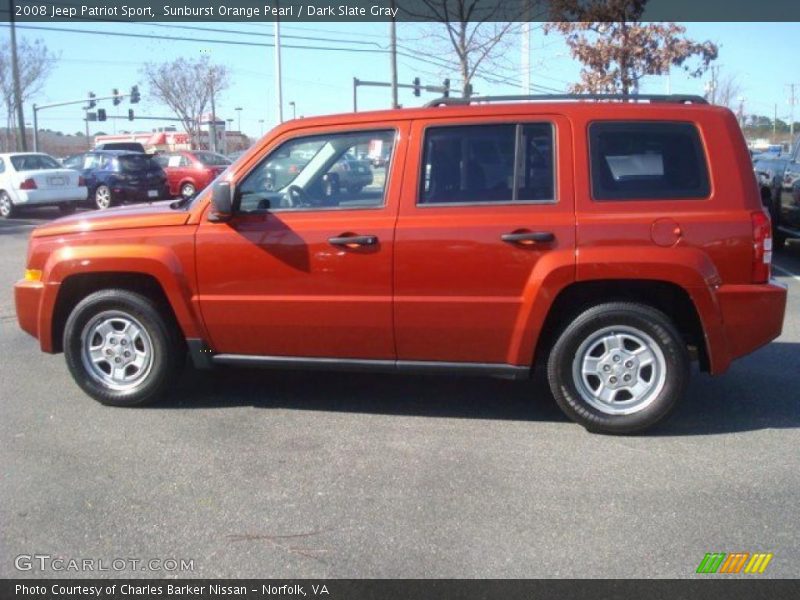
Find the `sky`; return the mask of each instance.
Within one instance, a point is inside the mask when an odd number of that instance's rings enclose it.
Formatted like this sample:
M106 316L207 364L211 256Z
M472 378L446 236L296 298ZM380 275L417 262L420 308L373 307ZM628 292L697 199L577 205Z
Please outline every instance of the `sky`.
M240 116L242 132L258 138L278 122L273 47L223 44L208 39L271 45L272 23L114 23L19 23L19 37L40 38L59 59L40 94L32 100L40 104L80 98L92 90L97 96L110 95L113 87L128 91L133 84L139 84L143 98L139 105L101 103L109 115L126 115L129 107L138 115L173 116L168 109L149 97L141 71L143 63L209 55L213 61L229 66L232 84L217 101L217 116L233 120L231 129L237 129ZM316 23L284 24L281 28L284 119L292 117L292 101L298 117L352 111L352 79L389 81L388 23ZM772 115L776 104L779 117L787 119L790 111L788 83L796 83L795 119L800 118L800 74L795 57L800 56L800 23L686 23L687 34L696 41L711 40L720 46L718 63L722 75L735 75L742 89L746 114ZM560 92L579 78L580 64L574 60L558 34L544 34L535 23L530 46L531 83ZM420 40L420 24L398 22L398 82L409 83L418 76L424 84L439 85L444 77L456 78L433 63ZM674 93L703 94L709 75L693 80L676 68L669 77L650 77L640 86L641 93ZM40 111L39 127L73 133L85 129L79 105ZM389 108L389 88L363 88L359 88L359 110ZM146 131L168 122L119 120L91 124L91 131L137 130ZM520 85L488 83L477 78L472 85L480 95L520 93ZM403 106L417 106L437 95L413 96L411 90L400 90L399 101ZM511 62L521 65L520 46L515 39L509 52ZM170 39L115 37L111 33L163 36ZM289 45L341 47L348 51L293 48ZM64 29L100 31L107 35L78 33ZM31 105L26 106L26 121L31 122ZM517 82L522 80L520 72L509 73ZM0 28L2 38L8 38L8 27ZM48 28L32 30L31 26Z

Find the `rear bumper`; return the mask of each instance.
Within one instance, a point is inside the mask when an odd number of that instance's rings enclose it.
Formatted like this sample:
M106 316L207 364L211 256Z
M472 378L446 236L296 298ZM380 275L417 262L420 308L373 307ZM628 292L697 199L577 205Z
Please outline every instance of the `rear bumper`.
M787 287L775 281L766 284L758 285L723 285L715 292L720 314L721 326L726 348L724 356L717 355L720 360L716 368L712 368L712 372L722 372L732 360L744 356L769 343L781 334L784 318L787 296Z
M139 186L113 185L111 188L112 195L114 202L151 202L170 198L169 188L168 185ZM151 190L157 191L157 196L152 197L147 194Z
M15 204L24 205L45 205L72 202L80 202L87 199L87 187L73 187L75 188L24 190L17 190L16 195Z

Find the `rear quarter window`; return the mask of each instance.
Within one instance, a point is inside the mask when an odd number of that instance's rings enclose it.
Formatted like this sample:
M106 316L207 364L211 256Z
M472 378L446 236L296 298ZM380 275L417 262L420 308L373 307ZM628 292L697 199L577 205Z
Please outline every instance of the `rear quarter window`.
M596 122L589 125L589 136L592 195L595 200L703 199L708 197L710 188L706 158L697 128L692 123L676 122Z

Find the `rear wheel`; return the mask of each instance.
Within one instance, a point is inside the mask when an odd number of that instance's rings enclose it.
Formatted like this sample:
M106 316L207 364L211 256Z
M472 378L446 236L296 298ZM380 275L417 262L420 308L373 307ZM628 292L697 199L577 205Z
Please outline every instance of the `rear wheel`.
M105 185L101 185L96 188L94 196L95 200L95 205L97 209L106 209L112 206L112 197L111 192L109 187Z
M564 329L553 348L548 361L548 378L552 392L559 406L568 417L594 432L621 434L640 432L656 424L669 414L683 394L689 378L689 358L685 343L668 317L659 311L641 304L619 302L597 305L583 312Z
M14 217L16 212L15 208L11 199L9 195L5 192L0 192L0 217L8 219Z
M184 360L184 349L176 329L151 300L144 296L124 290L111 289L93 293L80 302L70 314L65 327L63 344L67 365L74 379L86 393L103 404L115 406L132 406L144 404L157 398L172 382Z
M190 198L195 195L196 189L194 185L190 183L185 183L181 188L181 196L185 198Z

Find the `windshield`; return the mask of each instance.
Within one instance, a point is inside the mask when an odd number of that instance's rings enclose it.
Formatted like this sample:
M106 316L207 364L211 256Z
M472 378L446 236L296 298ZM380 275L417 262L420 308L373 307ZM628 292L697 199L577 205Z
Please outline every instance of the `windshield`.
M198 161L207 166L227 166L233 163L232 161L226 157L222 155L211 152L195 152L194 155Z
M29 154L27 155L19 155L11 156L10 159L13 166L17 171L28 171L48 169L58 169L62 168L60 164L50 156L42 154Z
M157 162L152 158L146 155L140 154L132 154L118 157L119 166L121 171L126 172L141 171L155 168L159 168Z

